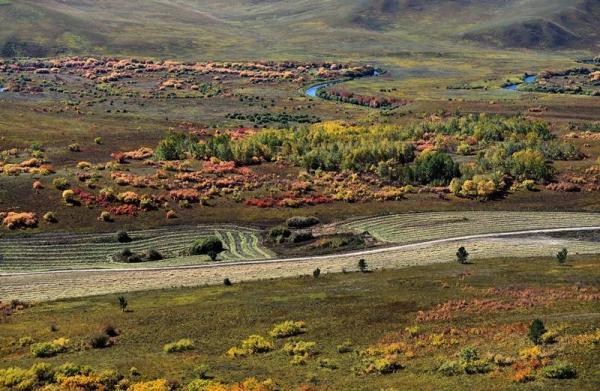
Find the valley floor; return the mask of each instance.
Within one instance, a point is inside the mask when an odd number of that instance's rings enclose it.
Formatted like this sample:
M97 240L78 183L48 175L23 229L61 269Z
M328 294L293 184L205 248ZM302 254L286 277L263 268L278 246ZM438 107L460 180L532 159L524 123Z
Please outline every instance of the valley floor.
M565 265L559 265L555 258L539 257L478 259L466 265L445 261L445 250L427 252L429 259L437 264L364 273L352 272L272 280L266 278L282 270L255 270L258 281L223 286L174 289L127 293L128 312L121 312L115 294L49 302L18 310L4 319L0 339L0 368L16 367L29 368L33 363L47 362L54 368L66 362L89 365L92 372L82 378L58 378L61 382L107 379L106 372L98 378L93 374L116 369L111 378L126 377L120 384L126 386L161 378L170 379L170 384L181 389L199 377L209 377L212 383L234 383L253 376L262 381L269 378L283 389L332 389L337 390L410 389L433 390L466 388L476 390L532 389L557 390L571 389L598 390L598 324L600 317L598 302L600 281L598 256L571 256ZM225 352L253 333L266 337L269 352L230 358ZM268 333L274 325L285 320L305 321L303 333L293 338L271 338ZM34 358L32 345L67 337L64 350L49 358ZM536 347L527 337L529 323L539 317L549 331L545 343ZM107 325L111 325L120 332L105 349L92 349L89 341ZM192 270L149 276L141 284L166 278L174 286L183 276L198 283L202 277ZM300 359L281 350L292 340L314 342L309 354ZM165 353L162 346L182 338L190 339L194 348L180 353ZM576 373L573 379L551 379L549 373L557 366L570 366ZM113 281L99 279L93 284L127 284L134 279L119 274L112 277ZM522 241L502 242L497 252L508 256L507 249L524 247ZM390 257L410 263L418 251ZM297 273L307 272L318 264L306 263L298 266ZM369 257L369 268L381 267L383 263ZM64 288L78 282L62 280ZM7 374L0 369L0 383ZM39 288L51 282L37 281ZM349 259L344 266L354 269Z

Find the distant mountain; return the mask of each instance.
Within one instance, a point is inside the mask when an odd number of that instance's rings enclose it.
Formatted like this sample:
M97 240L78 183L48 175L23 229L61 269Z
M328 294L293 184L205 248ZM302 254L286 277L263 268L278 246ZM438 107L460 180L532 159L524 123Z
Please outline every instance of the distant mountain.
M344 54L367 54L408 50L462 50L466 45L496 48L527 48L539 50L569 49L573 48L597 51L600 47L600 0L126 0L0 0L0 56L47 56L61 54L108 54L206 58L295 57L317 57Z

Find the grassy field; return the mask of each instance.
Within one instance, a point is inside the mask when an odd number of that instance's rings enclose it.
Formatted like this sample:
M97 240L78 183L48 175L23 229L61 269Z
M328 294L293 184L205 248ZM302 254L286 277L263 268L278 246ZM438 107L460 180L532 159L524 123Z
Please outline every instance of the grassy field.
M337 226L340 230L350 230L358 233L366 231L380 241L391 243L409 243L421 241L489 233L497 233L511 231L576 227L600 227L600 214L594 213L527 212L505 211L474 212L470 211L457 211L455 212L419 213L403 214L373 217L342 223Z
M0 35L0 47L5 55L43 56L64 53L106 54L167 56L186 59L197 58L199 54L207 58L225 59L288 58L376 57L387 54L401 54L412 51L463 51L466 47L556 49L595 49L598 44L598 35L593 26L598 15L593 0L549 0L505 1L501 3L491 0L479 2L409 1L393 0L369 2L360 1L328 0L317 3L305 0L292 3L263 1L154 0L148 3L141 0L123 2L111 0L100 3L82 0L66 2L54 0L4 1L0 6L0 21L5 27ZM115 17L115 9L121 15L127 15L131 18ZM138 39L142 34L148 39L142 42ZM36 29L30 29L31 22L36 24Z
M116 234L41 234L28 237L17 237L0 240L0 253L4 256L0 266L0 271L21 271L92 268L124 268L173 266L182 264L201 263L209 260L208 256L182 257L182 253L189 249L195 241L211 236L219 238L227 250L219 255L219 259L228 261L271 258L275 254L261 245L260 231L242 227L212 226L199 227L179 227L175 230L167 229L159 229L129 232L132 242L120 243L116 240ZM112 261L111 257L126 248L135 253L143 253L151 249L156 250L166 259L140 263L127 263Z
M257 260L275 258L276 254L264 244L261 230L236 226L213 225L209 226L182 226L129 232L132 242L118 243L115 233L92 233L84 234L62 233L43 233L27 235L15 235L0 239L0 253L3 257L0 263L0 272L20 272L57 270L139 268L166 267L202 264L209 260L207 256L187 256L183 254L198 239L212 235L221 239L227 250L219 255L219 261ZM396 214L354 219L316 228L315 234L338 232L368 233L382 244L405 244L472 235L543 229L589 227L600 227L600 215L596 213L566 212L468 211L447 211ZM126 248L139 255L151 249L159 251L165 259L136 263L115 262L116 253Z
M206 364L214 381L237 382L253 375L261 380L270 378L285 389L293 389L303 383L317 389L415 389L430 390L467 388L477 390L501 389L598 390L598 310L599 258L595 256L575 256L562 267L553 258L488 259L465 265L450 263L364 273L326 274L319 278L307 277L253 282L202 288L173 289L127 294L130 311L124 313L118 308L116 295L101 296L52 302L17 311L3 322L0 349L0 368L29 366L38 362L47 362L54 366L67 362L90 365L94 371L114 369L125 375L131 383L158 378L173 379L183 386L199 375L196 366ZM293 357L280 350L289 339L273 339L274 351L231 359L225 352L251 334L266 336L275 324L285 320L303 320L306 331L295 339L316 342L315 355L307 355L304 366L291 364ZM481 359L476 362L482 373L445 376L437 369L444 363L459 359L459 351L473 346ZM35 359L27 346L20 347L17 340L28 336L36 343L64 337L69 339L67 351L51 358ZM537 352L527 337L528 324L535 318L542 319L547 329L555 333L557 342L541 345ZM89 340L107 323L121 331L113 346L103 349L90 349ZM576 371L576 379L562 380L545 378L543 368L561 362L570 363ZM403 365L388 374L364 373L375 360L391 360ZM162 346L181 338L190 338L196 348L182 353L165 353ZM351 341L350 353L339 353L338 346ZM531 377L524 383L515 382L524 369ZM138 375L129 375L132 367L137 368Z
M573 255L600 254L600 243L595 232L578 235L572 233L524 235L508 237L473 239L431 244L416 244L401 248L375 248L361 254L337 254L309 257L300 256L291 260L278 260L257 264L247 264L223 263L198 265L199 261L193 257L178 258L168 261L169 265L197 265L191 268L155 270L125 270L111 269L85 272L75 270L63 273L3 274L0 278L0 300L6 302L12 299L38 301L112 293L220 284L227 278L234 282L260 280L311 275L316 268L320 268L323 274L356 270L358 259L364 258L372 268L383 269L405 268L411 266L455 262L457 248L464 245L474 261L497 257L499 253L507 257L523 258L532 257L552 257L564 247Z
M225 383L237 391L315 390L600 390L600 289L600 230L502 235L428 243L424 241L525 230L600 226L600 97L541 92L546 79L538 77L536 90L509 91L502 86L548 70L553 83L575 92L574 79L592 95L600 41L598 0L294 0L0 0L0 335L0 390L30 391L50 382L47 389L118 389L132 391L206 391L209 383ZM298 244L291 238L270 246L264 232L294 216L317 216L316 238ZM227 248L214 264L205 256L185 256L194 240L215 234ZM306 96L308 85L341 79L338 94L351 104ZM115 263L113 256L126 248L139 255L153 248L167 257L159 262ZM285 320L306 322L294 338L272 338L268 331ZM417 167L434 154L455 166L450 178L419 178L443 170L436 165ZM534 318L542 319L548 331L538 347L527 336ZM250 335L264 335L267 353L255 353L242 341ZM232 386L250 377L280 385ZM116 241L116 230L128 230L133 240L125 244ZM468 264L455 262L460 245L470 253ZM558 264L557 252L568 248L567 264ZM589 69L572 78L562 76L581 66ZM130 302L125 312L117 305L120 294ZM459 175L459 189L450 191L450 179ZM358 273L358 259L366 260L368 272ZM69 361L86 368L56 367ZM44 359L31 353L51 349ZM107 341L107 324L117 329ZM345 237L357 241L337 248ZM389 140L396 152L385 151Z

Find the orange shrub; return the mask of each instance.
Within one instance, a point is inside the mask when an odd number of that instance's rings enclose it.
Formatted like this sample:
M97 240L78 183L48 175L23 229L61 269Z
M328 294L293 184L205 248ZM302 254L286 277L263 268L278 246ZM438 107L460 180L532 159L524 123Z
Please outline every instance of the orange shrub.
M2 222L8 229L29 228L33 228L37 226L38 220L36 214L32 212L9 212L4 214L0 212L0 218L3 218Z
M128 192L119 193L117 197L118 200L126 204L139 204L140 200L140 196L136 193L131 191L126 191Z

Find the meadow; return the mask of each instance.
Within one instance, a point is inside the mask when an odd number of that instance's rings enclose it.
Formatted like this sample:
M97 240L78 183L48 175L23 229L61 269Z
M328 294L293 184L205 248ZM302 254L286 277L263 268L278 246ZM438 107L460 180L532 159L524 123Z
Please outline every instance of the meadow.
M3 239L0 243L0 253L4 256L0 268L2 272L96 268L120 268L173 266L188 263L202 263L210 260L208 256L185 257L184 253L191 247L194 242L209 237L215 237L221 240L227 250L219 255L219 259L231 261L249 259L264 259L274 256L273 252L261 245L262 238L259 231L247 228L220 226L179 227L175 230L169 229L159 229L129 232L130 241L122 244L117 240L116 233L108 234L41 234L33 236ZM119 261L114 258L126 248L135 254L142 254L150 250L157 251L162 259L140 263Z
M0 0L0 390L255 391L296 390L599 390L600 208L600 41L597 0L320 0L273 1L261 0Z
M357 270L358 259L365 259L373 269L393 269L432 264L439 264L456 262L456 250L463 245L470 254L470 259L477 261L496 257L500 254L505 257L524 258L553 256L564 248L573 256L597 254L600 249L597 231L562 232L460 239L429 243L416 243L399 246L367 248L362 250L342 252L333 250L333 254L319 255L305 248L292 256L256 261L232 262L206 262L206 257L180 257L158 262L146 262L139 264L110 264L108 268L96 270L65 270L58 272L27 272L32 270L27 264L21 266L22 272L14 269L0 275L0 300L8 303L11 299L37 302L74 297L180 287L192 287L202 285L220 285L227 279L235 283L245 281L264 280L311 275L317 267L321 273L341 273Z
M44 362L50 364L45 373L66 373L57 366L68 362L78 365L88 365L89 369L72 368L66 375L56 375L48 380L74 384L108 382L124 387L159 379L169 380L153 384L161 390L183 388L193 381L232 384L254 376L259 383L271 378L261 389L273 389L272 382L284 389L455 389L467 386L471 389L597 389L598 321L598 257L592 256L571 256L563 266L550 257L529 257L477 260L470 264L443 263L393 270L387 269L364 273L352 272L240 283L202 288L182 288L125 294L128 304L126 313L120 310L116 294L50 302L18 309L1 324L0 368L16 367L25 368ZM226 353L250 335L259 335L265 338L266 353L249 353L236 357ZM65 337L67 346L53 357L35 358L31 346ZM542 319L547 332L543 342L536 346L527 336L529 325L536 318ZM300 329L283 327L295 337L270 337L269 332L277 324L287 320L304 322ZM117 331L105 348L93 349L89 342L108 325ZM165 353L163 345L189 338L190 343L181 342L182 352ZM564 380L553 378L556 365L571 370ZM7 382L7 373L0 371L0 381ZM307 344L289 345L289 341L303 341ZM83 377L67 378L83 372Z

